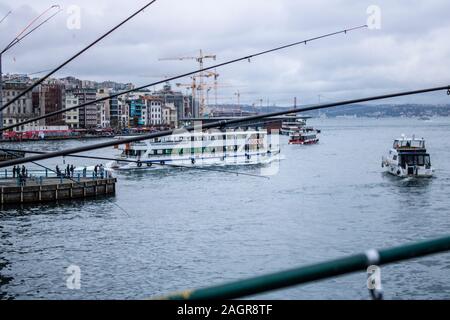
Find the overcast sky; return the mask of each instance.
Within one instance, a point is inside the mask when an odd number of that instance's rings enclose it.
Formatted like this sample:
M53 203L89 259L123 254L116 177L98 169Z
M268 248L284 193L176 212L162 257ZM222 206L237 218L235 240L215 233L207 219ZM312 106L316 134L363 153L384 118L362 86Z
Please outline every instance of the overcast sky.
M450 84L450 0L400 0L396 1L330 0L301 1L295 0L159 0L156 3L58 73L58 77L72 75L82 79L132 82L138 85L154 82L164 77L192 70L198 67L195 61L159 61L160 58L195 56L201 48L205 53L217 55L218 62L342 29L365 24L368 18L367 9L370 5L378 5L381 10L381 30L361 30L348 34L325 39L256 58L250 62L242 62L219 69L222 86L218 93L221 102L232 103L236 101L233 92L241 91L241 102L252 103L262 99L278 105L292 105L295 95L301 103L317 103L319 94L323 96L322 101L362 97L368 95ZM48 69L57 65L143 5L147 0L124 1L112 0L40 0L36 1L0 0L0 20L10 9L13 13L0 24L0 43L4 46L32 19L53 4L60 4L64 11L9 52L3 58L3 73L30 73ZM450 103L450 98L443 93L391 100L386 102ZM68 9L72 4L81 8L81 29L67 28ZM189 83L191 79L183 79L178 82Z

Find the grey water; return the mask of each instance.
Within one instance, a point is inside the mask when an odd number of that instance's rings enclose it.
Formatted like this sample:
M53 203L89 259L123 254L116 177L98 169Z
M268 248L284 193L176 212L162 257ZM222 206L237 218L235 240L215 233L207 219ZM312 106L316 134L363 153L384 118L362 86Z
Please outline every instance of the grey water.
M142 299L187 289L197 288L310 264L365 251L372 248L383 248L450 234L450 118L436 118L431 121L395 118L391 119L313 119L309 123L321 129L320 144L312 146L289 146L285 137L281 139L283 157L270 180L219 172L167 169L156 172L118 173L117 195L113 197L2 209L0 215L0 299ZM450 254L441 254L383 267L381 274L386 299L450 299ZM400 179L383 174L380 158L391 148L393 139L404 133L425 138L436 173L433 179ZM364 271L353 274L255 296L261 299L369 299ZM99 141L25 142L8 146L50 151ZM72 291L67 286L67 268L73 264L81 269L81 289ZM227 169L259 174L261 167L240 167ZM89 153L94 155L112 156L118 152L112 148ZM96 160L66 159L65 163L96 164ZM41 162L47 166L64 165L61 158Z

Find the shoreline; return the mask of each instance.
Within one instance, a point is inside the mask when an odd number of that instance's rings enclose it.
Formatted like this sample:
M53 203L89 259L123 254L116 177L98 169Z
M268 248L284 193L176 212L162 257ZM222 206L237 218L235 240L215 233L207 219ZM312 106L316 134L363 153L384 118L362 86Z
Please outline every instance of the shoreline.
M54 138L34 139L14 140L8 140L4 139L0 140L0 143L19 143L29 142L50 141L55 141L76 140L81 140L102 139L111 139L115 137L116 136L85 136L83 137L68 137Z

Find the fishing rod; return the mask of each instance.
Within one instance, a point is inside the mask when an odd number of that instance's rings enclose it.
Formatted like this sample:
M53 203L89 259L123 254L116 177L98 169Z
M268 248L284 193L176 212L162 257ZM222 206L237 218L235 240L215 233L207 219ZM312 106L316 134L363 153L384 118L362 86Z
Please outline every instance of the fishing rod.
M325 109L335 107L385 99L441 91L446 90L450 96L450 85L445 86L435 87L410 91L406 91L357 99L347 100L331 103L300 108L288 109L288 110L234 119L228 120L223 120L203 125L197 125L184 128L184 130L191 131L201 131L206 129L221 128L231 124L235 124L250 121L257 120L294 113L301 113L309 111ZM0 168L7 167L28 162L41 160L73 154L124 144L157 138L171 135L180 131L178 130L166 130L160 132L128 138L117 141L113 141L79 147L53 152L42 155L38 155L19 159L0 162Z
M48 18L32 29L20 38L16 37L0 54L4 54L6 52L14 46L24 39L29 35L46 23L52 19L52 18L64 10L60 9L58 11L53 14Z
M0 129L0 132L7 130L43 119L64 113L73 110L79 109L83 107L101 102L130 93L138 91L150 87L196 74L242 61L247 60L249 61L253 58L302 44L306 44L317 40L342 34L346 34L353 31L364 28L367 28L367 25L364 25L318 36L286 45L263 51L254 54L231 60L208 67L165 79L163 80L148 84L132 89L109 95L90 102L88 102L75 106L56 111L40 116L9 126ZM11 102L3 107L3 109L13 102L11 99Z
M0 20L0 24L13 12L11 11L10 11Z
M28 32L22 37L20 36L24 33L37 21L48 12L52 10L54 8L59 8L59 5L53 5L40 14L29 23L6 47L2 50L0 54L3 54L14 46L24 38L30 34L41 26L46 22L52 18L55 14L53 15L42 23ZM62 10L60 10L56 13L58 13Z
M166 164L156 163L151 161L147 162L131 160L123 160L111 158L103 157L86 156L78 155L68 155L64 157L70 157L77 158L98 160L111 161L123 162L132 163L150 163L153 165L158 165L163 167L166 166L176 168L180 168L197 170L218 172L225 173L229 173L239 175L269 179L269 177L253 174L236 171L234 171L212 168L183 166L183 165ZM26 150L10 149L0 148L0 150L10 153L11 152L23 152L33 154L48 154L44 152ZM145 170L145 168L142 169Z
M145 5L127 18L98 38L86 47L67 60L57 67L53 69L53 70L16 96L4 105L0 110L1 111L3 110L26 94L31 91L37 86L42 83L48 78L55 73L75 59L89 49L120 27L143 11L151 5L157 1L153 0Z

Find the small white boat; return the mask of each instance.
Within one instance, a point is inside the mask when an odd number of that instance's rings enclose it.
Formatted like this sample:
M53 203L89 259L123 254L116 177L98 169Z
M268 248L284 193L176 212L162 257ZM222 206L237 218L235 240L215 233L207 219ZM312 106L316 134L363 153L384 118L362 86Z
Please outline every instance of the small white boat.
M251 165L260 164L268 164L275 160L280 160L280 153L279 140L277 136L268 135L266 130L229 130L225 131L215 130L203 132L187 132L159 138L117 146L122 152L114 161L106 164L106 168L116 170L151 169L160 169L164 167L173 167L180 166L184 167L201 166Z
M382 158L382 167L388 172L393 175L401 177L430 177L434 175L434 170L431 165L430 155L427 152L424 138L416 139L415 137L409 138L403 135L402 138L395 140L392 148L387 155Z

